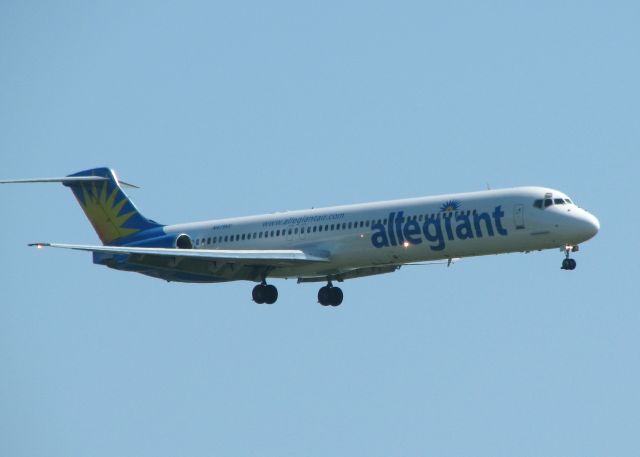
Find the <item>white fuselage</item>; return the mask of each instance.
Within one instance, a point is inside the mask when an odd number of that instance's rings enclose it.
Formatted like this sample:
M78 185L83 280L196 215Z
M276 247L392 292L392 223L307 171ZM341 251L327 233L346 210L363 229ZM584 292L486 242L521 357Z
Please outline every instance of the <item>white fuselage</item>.
M358 269L481 255L540 250L578 244L594 236L599 228L599 223L593 215L572 203L565 194L553 189L538 187L520 187L508 189L493 190L350 205L164 226L166 234L186 234L193 240L194 248L205 249L250 249L254 250L295 249L329 256L329 263L274 267L269 273L270 277L285 277L308 278L337 275ZM540 199L544 203L539 207L534 206ZM545 207L545 199L553 202Z

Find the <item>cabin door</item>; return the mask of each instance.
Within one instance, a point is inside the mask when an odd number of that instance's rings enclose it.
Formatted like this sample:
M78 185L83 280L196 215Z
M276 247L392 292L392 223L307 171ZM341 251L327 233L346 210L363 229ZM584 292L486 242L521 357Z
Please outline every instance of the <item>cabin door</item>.
M525 227L524 214L524 205L520 204L514 206L514 218L515 228L519 230L520 229L524 229Z

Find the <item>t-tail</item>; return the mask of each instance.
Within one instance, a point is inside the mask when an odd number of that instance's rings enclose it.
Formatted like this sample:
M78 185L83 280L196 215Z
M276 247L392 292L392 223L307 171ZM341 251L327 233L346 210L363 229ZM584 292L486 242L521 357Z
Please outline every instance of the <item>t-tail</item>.
M71 189L87 217L104 245L118 245L125 244L140 238L147 238L150 234L148 230L162 227L162 225L144 217L125 193L122 188L123 183L118 180L112 169L102 167L83 171L62 178L47 178L0 181L0 183L26 183L59 182Z
M106 168L95 168L70 175L69 178L84 177L95 177L97 180L67 180L62 183L71 189L87 217L104 245L116 245L146 230L161 227L161 225L144 217L125 193L113 170Z

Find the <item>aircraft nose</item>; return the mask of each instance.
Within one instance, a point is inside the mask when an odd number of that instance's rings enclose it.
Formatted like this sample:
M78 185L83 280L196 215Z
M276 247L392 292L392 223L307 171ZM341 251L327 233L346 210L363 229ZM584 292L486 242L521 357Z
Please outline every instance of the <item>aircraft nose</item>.
M589 239L595 236L598 232L600 228L600 224L598 219L592 214L586 211L585 211L581 218L581 228L586 238Z

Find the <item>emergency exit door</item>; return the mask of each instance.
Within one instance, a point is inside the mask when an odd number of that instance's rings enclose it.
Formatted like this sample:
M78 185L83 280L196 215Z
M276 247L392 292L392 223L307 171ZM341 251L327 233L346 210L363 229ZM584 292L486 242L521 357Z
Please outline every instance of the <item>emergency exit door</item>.
M520 204L514 206L514 218L515 228L518 229L524 229L525 227L524 212L524 205Z

